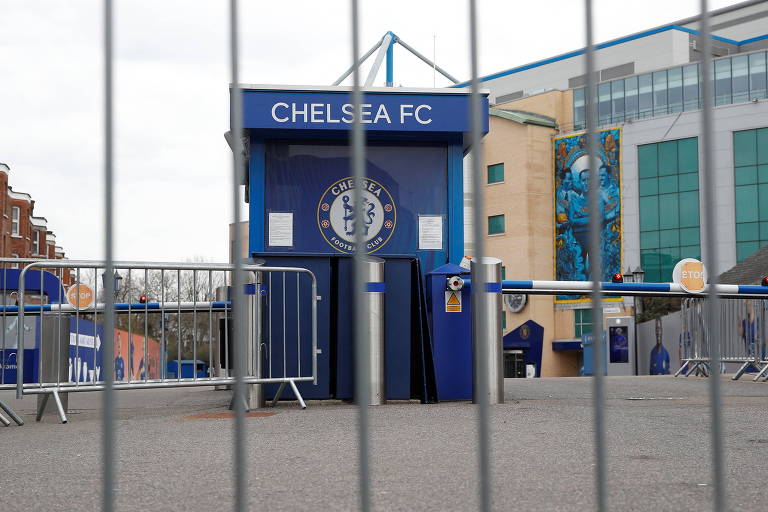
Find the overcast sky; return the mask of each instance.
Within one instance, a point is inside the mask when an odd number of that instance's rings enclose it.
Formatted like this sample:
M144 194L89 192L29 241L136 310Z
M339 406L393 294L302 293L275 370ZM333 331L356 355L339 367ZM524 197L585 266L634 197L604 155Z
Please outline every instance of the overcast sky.
M194 258L223 262L228 260L227 224L231 221L231 154L222 134L228 129L228 2L224 0L120 0L116 3L116 190L115 256L120 260L183 261ZM11 167L10 182L15 190L30 193L36 201L35 215L44 216L69 258L99 259L103 257L103 82L101 2L93 0L0 0L0 160ZM348 0L241 0L242 83L323 85L332 83L351 63ZM576 0L543 0L536 2L479 0L480 72L484 75L584 46L582 3ZM428 57L435 53L437 63L462 81L469 78L467 2L455 0L361 0L361 50L367 50L389 29ZM597 42L603 41L697 14L699 0L599 1L595 2ZM432 87L433 71L398 47L395 52L395 85ZM710 0L711 9L738 3L732 0ZM436 86L450 85L438 76ZM383 71L376 85L383 85Z

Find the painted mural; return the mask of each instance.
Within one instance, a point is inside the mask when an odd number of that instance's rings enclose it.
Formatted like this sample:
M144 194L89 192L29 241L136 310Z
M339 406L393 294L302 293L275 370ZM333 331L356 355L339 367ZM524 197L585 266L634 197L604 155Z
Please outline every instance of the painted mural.
M590 266L589 229L590 216L587 193L591 166L587 152L585 134L578 134L554 139L555 201L555 279L577 281L589 279ZM621 212L621 181L620 128L599 131L598 136L597 159L599 182L599 212L601 224L601 251L603 266L601 280L608 282L614 273L621 272L622 239ZM556 302L588 301L589 297L557 296Z

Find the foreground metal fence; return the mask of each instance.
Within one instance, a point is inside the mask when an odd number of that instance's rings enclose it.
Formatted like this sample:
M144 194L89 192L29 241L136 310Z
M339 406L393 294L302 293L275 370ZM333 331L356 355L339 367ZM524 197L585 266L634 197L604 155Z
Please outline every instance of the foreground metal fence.
M62 423L67 421L61 393L104 390L109 376L113 378L113 389L140 389L166 387L217 386L235 384L234 359L231 274L235 266L226 264L114 263L114 274L104 273L105 262L50 260L28 263L23 269L8 271L5 286L14 284L14 303L0 308L4 329L1 340L5 362L14 357L15 382L8 382L8 364L4 364L0 389L16 388L18 399L27 394L44 395L38 404L38 420L45 409L49 396L53 396ZM306 406L295 383L316 381L317 282L308 269L245 265L245 314L236 321L245 321L245 363L242 382L249 385L280 383L275 402L286 385L290 386L302 406ZM113 335L113 360L105 360L108 333L105 326L104 283L112 281L115 316ZM248 408L263 404L263 389L258 386L248 387ZM295 319L295 326L284 325L289 314ZM61 284L73 283L66 292Z

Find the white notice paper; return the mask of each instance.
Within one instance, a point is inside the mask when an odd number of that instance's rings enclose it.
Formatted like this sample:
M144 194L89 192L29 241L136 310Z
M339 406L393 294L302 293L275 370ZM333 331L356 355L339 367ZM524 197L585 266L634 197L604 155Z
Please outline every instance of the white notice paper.
M270 213L268 225L269 230L268 237L268 246L280 246L289 247L293 246L293 213Z
M419 217L419 250L443 250L443 217L438 215L423 215Z

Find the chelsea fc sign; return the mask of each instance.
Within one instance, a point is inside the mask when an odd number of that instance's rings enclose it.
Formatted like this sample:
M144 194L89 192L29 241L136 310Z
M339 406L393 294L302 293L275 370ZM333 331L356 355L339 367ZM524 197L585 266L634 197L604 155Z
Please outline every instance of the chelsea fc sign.
M331 184L322 195L318 203L317 212L318 227L326 242L339 252L350 254L354 252L356 230L361 229L367 253L373 253L386 245L394 232L396 224L396 205L389 191L377 181L370 179L363 180L362 198L363 202L363 219L357 219L354 198L355 183L353 177L346 177Z

